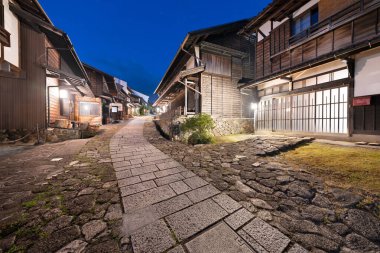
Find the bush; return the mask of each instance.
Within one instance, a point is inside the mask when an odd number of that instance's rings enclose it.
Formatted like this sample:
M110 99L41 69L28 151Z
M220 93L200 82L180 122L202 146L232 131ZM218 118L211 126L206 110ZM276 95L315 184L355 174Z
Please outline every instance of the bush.
M190 135L188 139L188 143L192 145L203 144L209 144L214 142L214 139L212 135L208 133L204 132L194 132L194 133Z
M214 121L210 115L204 114L198 114L198 115L186 119L184 123L181 125L181 129L186 135L186 133L190 133L190 135L188 139L188 143L193 145L200 144L205 144L212 143L213 141L213 137L210 133L211 130L215 128L215 124Z
M210 115L206 114L198 114L198 115L186 119L184 123L181 126L181 130L186 133L189 132L200 132L198 133L204 132L208 132L216 127L214 121Z

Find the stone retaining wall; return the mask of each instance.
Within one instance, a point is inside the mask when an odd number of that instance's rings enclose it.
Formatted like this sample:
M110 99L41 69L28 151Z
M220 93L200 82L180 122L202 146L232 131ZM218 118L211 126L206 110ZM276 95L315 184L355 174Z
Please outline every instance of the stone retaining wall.
M216 126L211 133L215 136L223 136L228 135L239 134L254 133L254 120L246 118L247 119L229 118L214 118L215 124ZM179 128L179 125L187 118L183 116L174 118L164 115L159 117L159 118L156 122L161 129L164 133L171 137L181 135Z

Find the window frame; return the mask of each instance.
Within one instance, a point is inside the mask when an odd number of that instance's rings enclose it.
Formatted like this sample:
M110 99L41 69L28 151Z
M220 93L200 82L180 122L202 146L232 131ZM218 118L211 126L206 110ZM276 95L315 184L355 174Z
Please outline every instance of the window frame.
M297 18L293 18L292 17L290 27L291 25L290 33L291 31L291 37L297 36L298 35L306 31L312 27L319 23L319 8L318 4L316 4L301 14L296 17ZM307 28L304 29L299 31L300 32L295 33L295 26L296 22L299 22L307 16L308 14L309 18L309 23L307 27ZM317 11L318 18L314 24L313 22L313 15L312 15L314 11Z

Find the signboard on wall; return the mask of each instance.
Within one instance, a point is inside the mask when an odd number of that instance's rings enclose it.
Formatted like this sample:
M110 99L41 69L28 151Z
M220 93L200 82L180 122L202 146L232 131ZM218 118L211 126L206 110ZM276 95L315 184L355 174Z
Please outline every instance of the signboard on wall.
M365 97L358 97L353 99L353 106L367 106L371 105L371 96L367 96Z

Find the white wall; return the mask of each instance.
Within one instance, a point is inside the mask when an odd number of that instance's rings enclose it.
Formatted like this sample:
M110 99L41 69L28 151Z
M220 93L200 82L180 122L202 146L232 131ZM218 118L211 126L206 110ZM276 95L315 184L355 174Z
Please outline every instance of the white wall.
M9 9L9 0L5 0L4 2L3 0L4 8L5 28L11 35L10 39L11 41L11 47L4 47L4 59L17 67L20 67L20 58L19 60L20 51L19 46L20 48L19 35L20 25L18 19Z
M355 83L354 96L356 97L372 95L376 95L380 94L380 49L372 49L374 50L369 50L360 54L355 57Z

